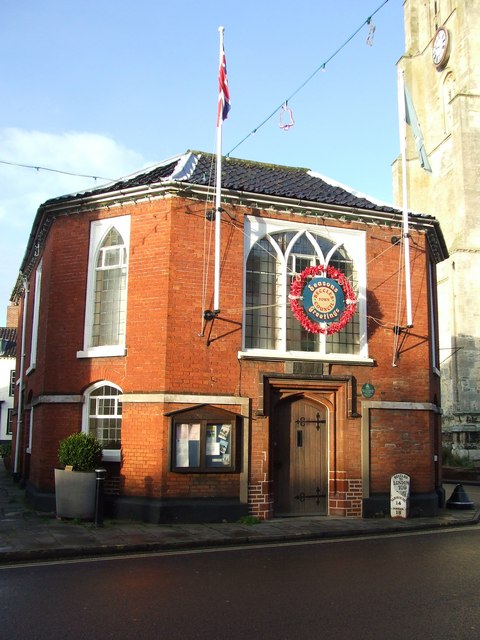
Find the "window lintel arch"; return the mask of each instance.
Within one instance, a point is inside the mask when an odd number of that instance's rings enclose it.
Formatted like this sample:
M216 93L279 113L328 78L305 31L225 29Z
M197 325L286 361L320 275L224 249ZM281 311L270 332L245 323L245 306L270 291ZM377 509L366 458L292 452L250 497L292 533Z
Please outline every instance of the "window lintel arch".
M113 382L108 380L103 379L93 383L89 384L83 391L83 402L85 403L88 396L99 388L106 386L112 387L123 393L123 391L120 386Z

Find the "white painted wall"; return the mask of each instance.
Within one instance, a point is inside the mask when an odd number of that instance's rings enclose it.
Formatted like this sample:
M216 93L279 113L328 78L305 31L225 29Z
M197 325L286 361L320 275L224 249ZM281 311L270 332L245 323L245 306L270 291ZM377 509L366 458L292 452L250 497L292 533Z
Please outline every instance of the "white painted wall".
M15 369L15 358L4 357L0 357L0 441L5 440L11 440L11 435L6 435L7 425L8 409L13 408L13 396L9 396L11 375L11 371Z

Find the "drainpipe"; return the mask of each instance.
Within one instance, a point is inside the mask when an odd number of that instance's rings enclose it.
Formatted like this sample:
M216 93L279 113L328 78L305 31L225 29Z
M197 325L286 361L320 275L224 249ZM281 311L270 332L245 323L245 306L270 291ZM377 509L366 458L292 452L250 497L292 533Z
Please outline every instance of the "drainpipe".
M23 396L22 389L24 372L25 350L26 318L28 302L28 282L26 277L22 276L24 287L24 301L22 321L21 349L20 354L19 387L17 409L17 425L15 446L14 467L13 474L15 479L19 478L20 449L21 433L22 411L23 410L22 401Z

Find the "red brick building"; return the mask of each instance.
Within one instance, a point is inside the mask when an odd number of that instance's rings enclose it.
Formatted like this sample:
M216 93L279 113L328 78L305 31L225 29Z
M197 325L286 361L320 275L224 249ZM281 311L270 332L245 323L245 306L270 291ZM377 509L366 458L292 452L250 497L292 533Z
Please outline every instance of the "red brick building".
M215 161L210 154L189 152L122 180L85 192L49 200L38 209L14 297L22 306L19 336L26 325L17 372L21 418L14 472L25 481L30 498L38 503L52 500L59 440L80 429L95 434L103 443L112 513L160 521L236 518L248 512L261 518L287 514L369 516L389 511L390 477L397 471L411 476L411 513L435 513L440 499L439 377L436 338L435 267L447 254L437 219L426 215L410 214L410 251L413 328L404 327L401 211L350 191L307 170L229 159L223 162L219 309L213 309L214 235L212 178ZM292 282L309 283L309 268L332 278L343 297L338 331L329 331L335 321L316 322L306 311L291 311L297 297Z

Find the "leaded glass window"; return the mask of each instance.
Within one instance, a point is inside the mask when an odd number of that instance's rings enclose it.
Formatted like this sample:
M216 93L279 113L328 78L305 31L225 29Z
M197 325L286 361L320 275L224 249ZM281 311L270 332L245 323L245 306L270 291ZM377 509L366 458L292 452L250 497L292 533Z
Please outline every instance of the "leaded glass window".
M359 354L360 350L359 310L342 331L330 336L311 333L304 329L294 316L291 310L288 297L292 279L310 265L330 265L340 269L349 279L355 291L358 284L358 275L353 261L342 244L310 230L299 228L298 230L272 231L255 242L249 252L246 263L245 334L245 349L269 350L283 352L317 352L323 354Z
M123 344L125 340L126 308L127 251L122 237L114 226L107 234L98 251L96 263L93 315L92 342L92 347Z

